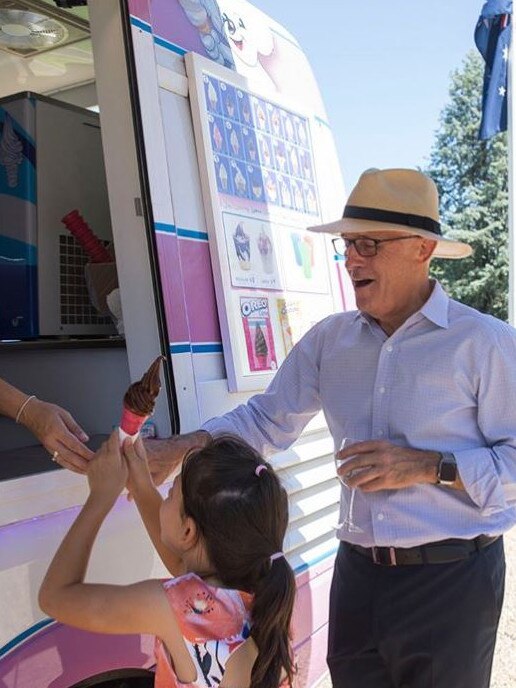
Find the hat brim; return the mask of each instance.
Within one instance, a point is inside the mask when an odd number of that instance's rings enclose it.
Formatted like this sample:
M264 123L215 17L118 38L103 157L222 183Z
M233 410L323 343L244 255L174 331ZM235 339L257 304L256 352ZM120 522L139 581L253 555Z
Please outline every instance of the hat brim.
M320 233L338 234L339 235L347 232L364 234L373 233L377 233L383 231L397 231L409 234L414 234L438 242L432 257L450 259L458 259L470 256L472 253L472 248L468 244L444 237L423 229L409 227L402 225L350 218L344 218L330 223L307 227L309 231Z

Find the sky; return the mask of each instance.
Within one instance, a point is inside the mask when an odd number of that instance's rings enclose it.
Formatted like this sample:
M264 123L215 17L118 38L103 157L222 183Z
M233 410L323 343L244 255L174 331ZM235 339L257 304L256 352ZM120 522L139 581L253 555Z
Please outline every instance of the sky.
M317 79L337 146L347 193L351 190L363 170L372 167L424 167L428 159L439 123L439 114L448 101L451 73L460 66L469 50L475 49L473 34L484 0L316 0L250 0L253 4L284 26L298 40L310 63Z

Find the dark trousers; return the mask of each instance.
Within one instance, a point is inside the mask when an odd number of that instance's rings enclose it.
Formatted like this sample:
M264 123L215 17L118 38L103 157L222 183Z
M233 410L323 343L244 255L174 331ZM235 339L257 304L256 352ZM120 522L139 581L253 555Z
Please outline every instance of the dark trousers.
M341 543L336 560L330 596L328 663L334 688L488 688L497 630L504 595L505 563L502 537L494 543L460 562L390 567L380 566L355 551L347 543Z

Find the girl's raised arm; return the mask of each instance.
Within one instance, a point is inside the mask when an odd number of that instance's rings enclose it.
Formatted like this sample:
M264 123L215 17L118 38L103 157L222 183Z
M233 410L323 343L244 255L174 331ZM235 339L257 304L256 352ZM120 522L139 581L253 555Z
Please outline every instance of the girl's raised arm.
M159 492L155 487L149 471L145 449L142 441L139 437L134 444L127 438L124 443L123 450L129 471L128 488L135 501L143 522L151 540L164 565L173 576L179 576L186 572L182 560L163 544L161 539L160 508L163 500Z
M120 586L83 583L92 548L101 525L124 487L127 479L127 466L120 452L117 430L93 458L88 467L88 478L90 485L90 494L83 508L59 547L50 565L40 590L39 597L40 606L47 614L60 621L86 630L109 633L153 633L162 637L170 623L170 612L164 591L158 581L147 581L127 586Z

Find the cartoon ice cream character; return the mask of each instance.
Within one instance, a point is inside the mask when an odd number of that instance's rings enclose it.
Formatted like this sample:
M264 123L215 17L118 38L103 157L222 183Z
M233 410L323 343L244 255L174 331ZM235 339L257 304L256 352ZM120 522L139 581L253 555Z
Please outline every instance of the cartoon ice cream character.
M266 368L267 364L268 353L269 353L266 339L261 326L257 323L255 327L254 347L256 358L261 369Z
M214 123L213 128L213 140L216 150L220 152L222 148L223 144L223 138L219 128L216 123Z
M229 43L224 31L224 23L218 3L214 0L178 0L178 1L190 23L198 30L199 36L208 55L211 59L227 67L234 67L234 61Z
M269 89L275 89L274 79L270 73L269 58L272 54L274 49L274 40L272 32L266 20L261 18L260 13L252 8L247 9L244 3L235 3L231 0L216 0L222 13L225 32L235 60L235 71L251 81L255 85ZM209 0L201 0L205 3Z
M238 155L240 147L238 137L235 130L233 129L230 136L230 144L232 149L235 156Z
M14 131L12 119L7 113L4 123L2 138L0 144L0 165L5 167L7 178L7 183L10 188L16 187L18 183L18 169L23 161L23 146L22 142Z
M243 224L239 223L236 228L233 237L234 244L240 268L243 270L250 270L250 237L245 233Z
M221 162L219 166L218 172L221 186L224 192L228 190L228 176L227 171L225 165Z
M209 82L208 89L208 97L209 103L211 110L216 110L217 106L218 98L217 94L212 82L211 83L211 79Z
M234 177L235 188L238 195L244 196L246 192L247 182L239 167L237 165L236 171Z
M273 246L271 241L262 224L262 228L257 240L258 248L261 257L263 269L265 273L270 274L274 272L275 267L273 253Z

